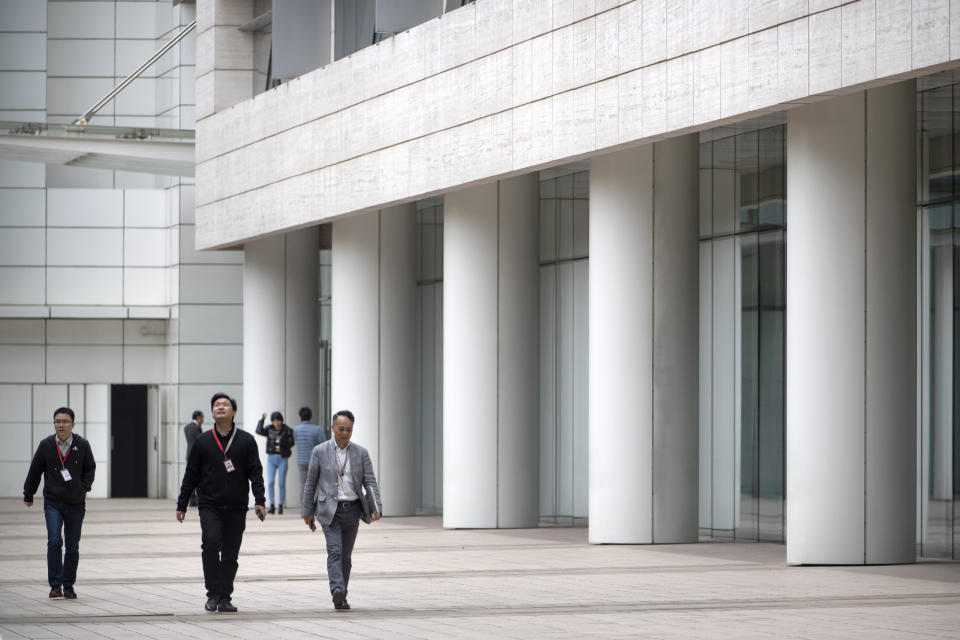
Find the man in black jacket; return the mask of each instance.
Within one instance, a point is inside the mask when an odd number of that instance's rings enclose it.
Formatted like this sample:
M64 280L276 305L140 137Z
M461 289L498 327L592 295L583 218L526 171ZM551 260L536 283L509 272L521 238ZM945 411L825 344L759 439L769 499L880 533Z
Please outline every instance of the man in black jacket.
M195 410L192 415L192 421L184 426L184 433L187 443L186 457L189 458L190 453L197 438L201 435L204 416L203 412L199 410ZM189 500L189 506L197 506L196 492L194 491Z
M79 543L85 510L85 495L91 490L96 466L89 442L73 433L75 414L69 407L60 407L54 413L55 434L43 439L39 444L32 460L24 485L24 504L31 508L42 475L44 481L43 498L48 540L47 549L48 580L50 587L49 598L63 597L74 600L77 596L74 589L79 559ZM64 537L66 541L66 553L61 557Z
M211 409L216 427L198 436L189 455L178 500L176 516L178 522L183 522L189 498L196 488L202 536L202 563L208 599L205 605L206 611L236 612L237 608L231 603L234 579L238 568L237 560L244 530L250 487L254 493L256 514L262 521L265 516L265 501L262 468L254 437L245 431L238 429L233 421L237 408L236 402L224 393L216 393L211 400Z

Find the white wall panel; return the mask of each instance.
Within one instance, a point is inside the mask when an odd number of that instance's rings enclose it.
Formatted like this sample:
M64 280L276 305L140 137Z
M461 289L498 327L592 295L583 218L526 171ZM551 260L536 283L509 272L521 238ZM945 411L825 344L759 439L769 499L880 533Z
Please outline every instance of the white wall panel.
M52 38L114 38L114 2L49 2L47 34Z
M235 343L239 344L242 340L242 309L240 305L180 305L179 338L181 343Z
M136 2L116 2L116 34L118 38L147 38L152 39L156 37L156 14L157 8L152 3Z
M123 270L118 268L49 267L47 271L47 304L56 305L122 305L122 288Z
M43 266L45 258L45 230L38 228L7 228L0 231L0 265L9 266Z
M119 77L125 77L129 75L154 54L162 45L155 40L151 39L136 40L132 39L116 39L115 44L116 56L115 75ZM172 53L168 53L145 71L139 78L153 80L153 76L161 69L164 69L163 62L170 57ZM144 25L149 28L153 26L150 21Z
M168 253L167 246L169 235L166 229L128 229L123 231L123 265L128 266L152 266L161 267L166 265Z
M169 297L167 291L167 270L162 268L124 268L123 273L123 304L129 306L161 306L168 303Z
M0 304L19 305L40 305L45 304L45 270L41 267L0 267Z
M15 31L47 31L47 7L45 2L24 2L20 0L3 0L0 4L0 24L4 25L4 30Z
M194 249L195 237L195 229L193 224L182 224L176 231L179 236L179 261L183 264L235 264L239 265L243 263L244 255L243 251L233 250L211 251L198 251Z
M111 79L115 76L114 63L114 41L105 39L64 39L64 40L47 40L48 62L47 72L51 76L106 77ZM75 107L77 115L90 106L89 104L79 105Z
M32 420L31 389L30 385L22 384L2 384L0 387L0 407L3 407L3 421L7 421L21 423L28 423Z
M167 381L165 362L165 356L166 348L162 346L139 346L126 345L123 350L123 383L128 384L158 384Z
M44 328L45 324L42 320L30 319L4 319L0 321L0 343L11 344L37 344L42 345L45 341L45 333Z
M29 462L8 462L0 465L0 496L5 497L15 497L22 498L22 487L29 468Z
M0 58L4 70L11 71L46 71L46 39L43 33L0 33ZM4 30L9 28L5 23L1 23Z
M52 228L47 231L48 264L52 266L121 266L123 262L123 232L119 229L88 229L84 228L62 229Z
M115 172L111 170L62 165L47 164L45 172L48 186L52 188L63 188L92 190L110 189L115 186ZM68 123L74 121L76 114L63 116L47 116L47 123ZM101 118L99 124L109 125L113 124L113 116Z
M0 187L42 187L46 186L45 177L44 165L40 163L28 162L20 162L0 159Z
M161 189L125 189L123 195L124 227L166 227L174 223L169 212L172 204L168 204L168 196L166 191Z
M152 117L156 114L154 80L147 78L141 78L131 82L115 99L115 113L119 115L143 115Z
M54 384L38 384L33 386L32 394L33 410L33 426L35 438L33 445L35 448L40 439L54 433L53 420L54 412L57 408L68 405L67 385ZM41 437L36 438L37 434Z
M86 413L86 421L91 422L106 423L109 419L109 386L100 384L87 384L85 393Z
M95 104L107 93L112 89L115 83L112 78L84 78L52 77L47 80L47 98L46 107L48 114L55 115L78 116L85 109L91 105ZM114 101L110 101L100 109L92 121L95 124L103 124L105 119L101 116L108 116L114 114Z
M3 214L0 218L0 224L5 227L10 226L45 226L45 214L46 192L42 189L0 189L0 210Z
M74 345L121 345L123 341L122 328L122 321L106 319L98 320L68 319L49 319L47 323L47 343L51 345L59 344Z
M123 340L125 345L137 344L150 345L167 345L168 339L173 342L173 337L168 329L176 324L165 320L150 320L132 319L123 321Z
M242 379L242 350L240 345L181 345L180 350L180 383L202 383L239 384Z
M0 93L0 109L45 109L47 97L46 88L46 74L42 72L0 72L0 86L4 86L4 91Z
M185 303L238 303L242 301L242 265L205 265L201 266L183 265L180 268L180 302Z
M12 462L31 461L33 453L33 443L31 422L0 422L0 436L4 444L0 452L0 466L6 466ZM20 478L20 484L15 486L21 486L24 478ZM0 482L0 487L4 486Z
M67 405L75 411L77 424L74 431L84 437L86 437L85 401L85 384L68 384L68 398Z
M58 226L77 227L75 226L90 227L104 226L111 227L119 227L123 225L123 191L111 189L66 189L50 188L47 192L47 203L48 225L52 227Z
M122 380L122 346L56 346L52 345L47 347L47 379L51 382L118 382Z

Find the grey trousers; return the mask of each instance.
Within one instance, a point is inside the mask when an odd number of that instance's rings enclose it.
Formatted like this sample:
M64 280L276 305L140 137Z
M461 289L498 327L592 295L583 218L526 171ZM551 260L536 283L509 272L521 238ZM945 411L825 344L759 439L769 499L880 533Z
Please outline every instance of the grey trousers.
M333 519L329 525L320 523L326 540L327 558L327 569L331 594L338 590L347 591L352 564L351 557L359 526L361 506L358 501L353 503L339 503Z

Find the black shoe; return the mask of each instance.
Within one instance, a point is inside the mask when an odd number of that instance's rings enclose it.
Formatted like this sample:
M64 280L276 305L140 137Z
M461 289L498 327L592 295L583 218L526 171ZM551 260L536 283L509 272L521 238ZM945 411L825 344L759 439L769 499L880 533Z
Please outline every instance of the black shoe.
M59 598L63 597L63 593L60 586L55 586L51 588L48 598Z
M233 613L237 612L237 608L233 605L229 599L224 598L219 601L218 611L223 612Z
M283 513L283 504L279 504L278 507L278 515L282 515Z
M343 606L346 602L346 593L343 589L338 589L333 592L332 597L335 609L339 610L343 609Z
M63 592L65 599L77 599L77 595L73 587L64 587Z
M213 612L217 611L220 598L216 596L209 597L204 606L205 610L209 612Z
M275 508L272 504L268 509L267 513L271 515L273 515L275 512Z
M335 603L335 609L338 610L350 610L351 608L349 604L345 599L344 602L340 605L336 605Z

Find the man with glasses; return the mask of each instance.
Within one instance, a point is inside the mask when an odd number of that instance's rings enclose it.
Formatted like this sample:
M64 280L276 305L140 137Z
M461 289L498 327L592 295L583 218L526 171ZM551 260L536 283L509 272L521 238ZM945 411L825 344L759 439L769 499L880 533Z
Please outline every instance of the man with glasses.
M335 413L332 428L333 437L312 449L302 500L301 515L308 526L315 531L315 521L319 519L326 543L328 580L335 610L351 610L347 600L349 580L352 567L352 555L360 520L369 524L381 518L382 508L378 486L368 451L351 440L355 418L350 410L342 410Z
M85 496L92 488L96 466L89 442L73 432L75 412L67 407L60 407L54 413L55 434L41 440L33 457L24 485L24 504L31 507L42 476L44 480L43 499L48 539L47 551L48 580L50 588L49 598L77 599L74 588L79 560L79 543L85 510ZM66 541L66 553L61 555L64 537Z
M238 428L233 421L237 408L236 401L223 393L215 393L211 400L211 410L215 424L214 428L201 434L197 439L188 457L177 505L176 520L182 523L186 515L187 503L192 493L196 488L199 506L198 510L202 535L202 565L207 593L206 611L236 612L237 608L231 602L248 505L248 498L251 488L254 495L256 515L263 521L265 514L265 501L262 468L256 442L252 435Z

